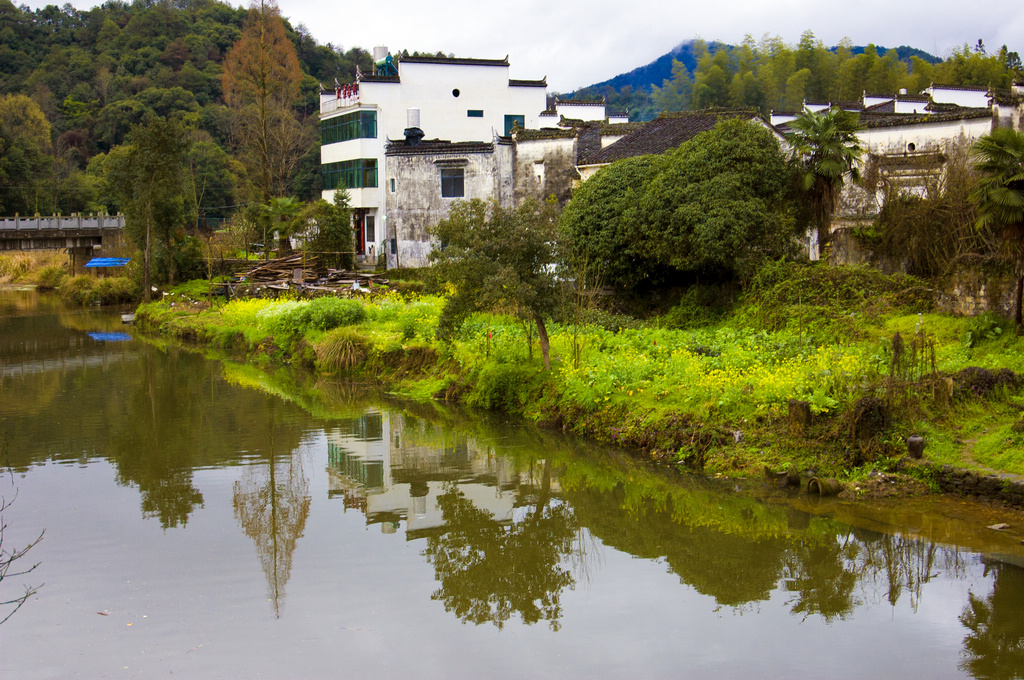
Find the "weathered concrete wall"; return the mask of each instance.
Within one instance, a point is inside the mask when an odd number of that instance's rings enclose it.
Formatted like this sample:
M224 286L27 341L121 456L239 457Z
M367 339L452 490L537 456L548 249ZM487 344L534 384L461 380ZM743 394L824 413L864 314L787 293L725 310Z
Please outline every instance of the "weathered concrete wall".
M395 192L388 187L386 205L388 218L385 232L388 240L387 255L387 267L427 267L431 244L428 230L447 216L452 204L458 200L497 200L500 205L510 208L513 198L512 163L513 150L510 144L496 143L492 144L479 144L471 148L460 148L456 145L446 148L407 148L388 156L388 174L395 179ZM441 197L441 168L461 168L464 174L464 195L462 199Z
M514 203L518 205L530 198L542 201L553 195L558 201L560 206L564 206L570 196L573 185L580 178L576 168L576 137L560 137L548 139L518 140L515 148L513 173L514 183Z

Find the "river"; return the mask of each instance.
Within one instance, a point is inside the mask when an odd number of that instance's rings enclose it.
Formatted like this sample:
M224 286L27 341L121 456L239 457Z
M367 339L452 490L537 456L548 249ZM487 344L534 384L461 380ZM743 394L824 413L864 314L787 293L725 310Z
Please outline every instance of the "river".
M480 414L395 400L384 393L280 370L268 371L140 339L111 312L66 309L51 297L5 290L0 293L0 439L9 472L0 482L5 500L3 550L9 551L46 534L0 583L0 602L18 597L28 585L39 589L0 629L0 676L7 678L325 678L350 677L401 678L705 678L1024 677L1024 549L1019 516L945 498L850 504L682 476L646 466L614 450ZM985 528L1008 517L1007 532ZM10 575L37 562L31 574Z

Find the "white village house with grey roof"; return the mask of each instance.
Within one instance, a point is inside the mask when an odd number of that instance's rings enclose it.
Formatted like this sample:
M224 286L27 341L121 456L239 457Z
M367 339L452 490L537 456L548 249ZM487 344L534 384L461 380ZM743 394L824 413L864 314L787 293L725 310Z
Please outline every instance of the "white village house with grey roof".
M430 249L426 229L445 215L452 201L462 198L512 200L510 136L514 128L536 130L568 118L584 120L605 120L604 102L548 102L546 79L520 80L511 78L508 59L472 59L408 56L393 58L383 46L374 49L375 68L372 74L357 73L356 82L320 92L322 197L332 201L335 189L348 189L356 227L358 256L375 259L384 246L391 266L423 266ZM410 159L416 159L418 167L412 169Z
M563 206L575 185L614 160L671 150L725 117L741 116L764 124L782 138L796 113L773 113L768 121L752 111L702 111L665 114L648 123L629 123L625 115L608 114L603 100L588 101L548 98L546 80L510 79L508 59L465 59L445 57L392 57L383 46L374 49L374 74L357 73L356 82L320 94L323 197L332 201L335 189L349 190L360 259L376 260L383 247L388 268L426 266L432 245L428 229L446 217L454 200L479 198L512 207L529 198L543 200L553 195ZM837 260L857 261L857 253L843 252L841 233L876 219L888 187L921 194L942 178L947 154L954 145L970 143L1000 125L1021 128L1024 88L1016 85L1009 94L995 96L988 89L932 85L921 95L899 93L889 96L865 93L859 102L805 102L806 110L819 111L834 106L859 112L864 129L858 134L864 152L863 165L874 164L879 182L873 187L847 185L835 220ZM808 235L805 246L811 259L820 257L814 233Z

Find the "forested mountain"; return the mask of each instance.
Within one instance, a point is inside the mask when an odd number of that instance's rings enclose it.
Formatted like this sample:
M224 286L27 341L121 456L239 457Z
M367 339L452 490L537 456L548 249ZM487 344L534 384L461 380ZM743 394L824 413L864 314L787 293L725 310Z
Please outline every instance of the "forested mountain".
M195 172L206 173L200 211L211 216L227 216L237 204L251 198L243 166L234 161L238 150L231 109L225 103L222 80L225 56L241 36L248 10L213 0L137 0L131 3L113 0L88 10L51 6L35 11L0 0L0 213L70 212L117 208L113 197L103 194L103 166L107 153L121 145L132 126L153 115L179 121L193 134L189 160ZM319 82L332 87L334 80L352 81L357 65L368 70L372 62L367 50L318 44L303 26L294 27L284 20L285 33L295 49L301 71L300 96L293 104L300 120L313 129L317 124ZM294 192L307 199L319 193L319 152L315 142L310 144L292 178ZM308 137L316 140L315 128Z
M916 94L932 83L1006 89L1021 70L1020 57L1005 46L991 55L980 41L972 48L965 44L944 60L907 45L888 50L874 45L854 46L848 40L828 48L808 30L796 46L787 45L779 38L767 37L758 42L749 37L739 46L699 41L685 42L651 63L568 95L577 98L605 97L611 108L628 110L633 121L653 118L658 112L705 108L712 106L755 108L764 112L799 109L804 100L844 101L860 99L863 92L893 94L902 88Z

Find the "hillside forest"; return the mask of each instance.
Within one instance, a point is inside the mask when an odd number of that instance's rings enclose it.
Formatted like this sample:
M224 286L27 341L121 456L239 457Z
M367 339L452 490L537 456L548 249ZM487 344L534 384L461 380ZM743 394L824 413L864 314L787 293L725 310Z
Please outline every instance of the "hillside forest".
M631 120L651 120L663 111L698 110L713 107L756 109L763 113L800 111L804 101L844 102L859 101L865 92L890 96L904 89L910 94L919 94L931 84L992 88L998 92L1007 90L1022 68L1020 56L1005 45L991 52L980 39L974 46L965 44L942 59L910 47L884 49L873 45L855 46L846 38L833 48L825 45L807 30L797 45L787 45L781 38L766 36L757 42L750 35L738 46L700 40L684 43L654 62L600 84L580 89L567 97L575 98L605 98L610 108L628 112Z
M357 67L369 71L372 61L367 49L318 43L304 25L292 26L272 2L257 0L249 10L214 0L111 0L89 10L52 6L34 10L0 0L0 211L3 215L119 211L129 199L113 179L122 175L131 129L149 120L167 120L188 136L180 151L186 171L187 201L181 211L190 223L218 221L236 214L243 206L267 203L271 197L294 196L304 201L320 196L318 113L318 88L353 81ZM807 31L797 46L786 45L780 38L748 39L740 45L689 43L686 61L674 60L673 75L659 85L586 88L575 94L606 96L612 107L628 108L632 119L652 118L659 112L722 106L778 110L796 108L806 99L849 100L867 92L919 91L933 82L1006 88L1021 68L1019 56L1005 47L990 54L982 43L960 49L938 63L923 51L858 48L846 42L829 49ZM241 47L247 26L263 9L270 13L281 33L277 62L284 64L281 112L275 120L290 132L271 176L261 176L273 159L259 159L252 149L246 110L254 102L237 67L249 57Z

